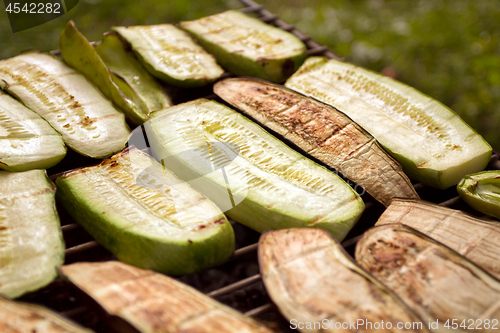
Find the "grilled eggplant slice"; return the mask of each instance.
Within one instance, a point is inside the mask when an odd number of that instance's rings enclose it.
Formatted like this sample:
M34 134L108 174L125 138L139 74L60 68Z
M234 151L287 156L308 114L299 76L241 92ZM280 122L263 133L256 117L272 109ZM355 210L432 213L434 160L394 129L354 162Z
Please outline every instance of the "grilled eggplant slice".
M123 149L128 139L129 130L125 122L124 115L113 107L111 103L102 96L97 89L86 80L84 76L76 72L61 61L51 55L37 52L30 52L8 59L0 61L0 87L16 97L28 107L45 119L53 128L61 134L64 141L68 147L83 155L95 158L104 158Z
M375 139L345 115L332 107L278 85L251 78L232 78L217 82L214 87L215 93L227 102L243 111L261 123L294 143L306 152L339 171L351 180L361 186L377 200L387 207L394 197L419 198L409 179L403 172L401 165L386 153L380 146Z
M356 248L356 260L358 264L393 291L425 321L430 322L429 328L435 332L450 332L446 325L453 328L453 332L469 332L473 329L480 329L484 332L498 332L498 325L494 328L500 317L500 282L465 258L443 245L404 225L397 224L380 226L368 230L359 241Z
M175 275L189 274L214 266L228 259L234 250L234 231L224 215L212 202L183 182L149 156L136 149L131 149L120 153L96 166L68 172L57 179L58 198L76 221L80 224L101 244L123 261L137 266Z
M487 171L469 175L467 175L461 180L457 186L457 191L461 198L473 208L483 213L500 219L500 170L495 170L493 171Z
M304 64L287 82L286 86L330 104L345 114L375 137L384 148L397 160L401 163L406 174L411 178L438 188L447 188L457 184L464 175L484 169L490 158L492 150L489 144L476 132L472 129L454 112L439 102L404 84L392 79L348 63L321 57L310 57Z
M0 331L6 333L89 333L94 331L82 327L42 306L12 301L0 295Z
M294 227L314 227L326 229L337 239L342 240L359 218L364 208L364 203L358 194L334 173L320 166L291 149L258 126L232 109L213 101L200 99L152 113L150 121L146 123L145 128L149 141L159 160L183 179L188 181L224 209L229 217L259 232L272 229L280 229Z
M4 93L0 89L0 168L10 171L24 171L34 169L45 169L53 166L63 159L66 154L66 149L63 141L61 135L54 130L45 120L10 96Z
M424 201L414 200L404 200L396 199L384 212L375 225L400 223L409 226L449 247L470 260L500 280L500 223L480 219L457 210L444 207Z
M259 260L263 281L272 299L286 318L303 332L428 332L427 327L399 298L365 271L355 264L354 260L346 253L342 246L323 230L315 229L289 229L267 232L261 236L259 243ZM356 323L355 327L341 327L337 326L350 321ZM405 323L411 325L411 329L397 328L398 323ZM316 326L307 327L307 323L321 323L320 327ZM386 324L381 327L382 322Z
M193 288L171 278L151 271L141 269L116 261L89 263L82 262L64 266L60 268L63 275L79 288L90 296L110 314L120 317L141 332L164 332L175 333L179 332L222 333L244 332L253 333L271 333L269 329L253 320L199 292Z
M12 298L20 296L28 292L36 290L50 283L57 276L56 267L63 264L64 258L64 243L54 199L55 188L42 169L15 173L0 170L0 187L2 191L0 195L0 293Z
M255 18L250 17L238 11L231 10L215 15L206 17L193 21L181 22L180 26L194 36L207 51L214 55L222 66L235 74L242 76L252 76L279 83L284 82L291 74L295 72L307 57L306 46L293 34L264 23Z
M133 56L125 51L123 43L118 36L114 35L105 36L100 44L93 46L86 39L76 28L73 22L69 21L60 37L60 46L61 54L66 63L80 71L101 90L103 94L115 103L126 115L129 120L135 124L141 124L147 120L149 113L171 105L168 97L162 88L139 63Z
M166 82L176 86L185 87L193 87L202 86L214 81L220 77L224 71L217 63L214 57L193 41L191 37L185 32L170 24L160 24L162 25L118 27L113 27L113 30L119 33L129 44L145 68L154 76Z

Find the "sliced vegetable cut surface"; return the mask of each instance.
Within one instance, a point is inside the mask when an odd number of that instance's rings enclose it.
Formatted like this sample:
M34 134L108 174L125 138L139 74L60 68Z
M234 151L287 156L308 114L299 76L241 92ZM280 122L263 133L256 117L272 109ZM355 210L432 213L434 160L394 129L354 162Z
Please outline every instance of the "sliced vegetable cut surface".
M90 296L110 314L120 317L141 332L160 332L179 333L183 332L216 333L271 333L272 331L261 324L224 305L201 293L193 288L167 276L150 271L141 269L116 261L109 261L97 263L89 263L81 262L61 267L61 273L79 288Z
M457 191L461 198L473 208L483 213L500 219L500 170L495 170L493 171L486 171L473 174L467 175L457 184Z
M159 24L161 25L117 27L113 27L113 30L117 32L128 42L140 61L149 72L156 77L173 85L184 87L193 87L205 85L216 80L223 74L223 70L217 63L214 57L205 51L202 47L195 43L187 33L170 24Z
M356 248L356 260L360 266L366 270L395 293L426 322L438 323L430 326L432 332L449 332L446 323L456 332L472 332L480 327L483 332L496 332L495 323L500 319L500 281L490 275L456 252L443 245L404 225L396 224L375 227L366 232L358 242ZM453 326L454 322L466 324Z
M189 274L217 265L228 259L234 250L234 231L224 215L211 201L182 181L152 158L136 149L131 149L120 153L96 166L71 171L60 176L56 181L58 189L58 198L76 221L80 224L101 244L123 261L137 266L175 275Z
M464 175L484 169L489 161L492 151L490 145L475 131L471 128L454 112L439 102L404 84L390 78L350 64L335 60L321 57L310 57L303 65L287 82L286 86L330 104L348 116L375 137L388 152L401 163L406 174L411 178L438 188L447 188L457 184Z
M500 280L500 223L477 218L464 212L423 201L396 199L384 212L375 225L400 223L409 226L449 247L467 258Z
M338 239L343 239L359 218L364 209L364 204L360 196L337 175L294 151L249 120L235 111L219 103L203 99L199 99L152 113L150 121L145 124L147 136L158 159L183 179L187 181L218 204L233 219L257 231L295 227L316 227L325 229Z
M361 186L377 200L387 206L394 197L419 198L408 177L403 173L401 165L386 153L380 146L375 139L345 115L334 108L281 86L257 79L247 78L230 78L216 83L214 87L215 93L227 102L248 114L263 124L291 141L306 152L339 171L344 175Z
M0 168L10 171L24 171L32 169L45 169L53 166L66 156L66 149L63 141L61 135L54 130L44 119L12 97L4 93L0 89Z
M255 18L250 17L238 11L232 10L192 21L181 22L180 26L194 36L204 48L216 57L218 62L224 67L235 74L243 76L252 76L280 83L285 81L291 74L297 70L307 56L306 47L296 36L283 30L262 22Z
M44 170L32 170L13 173L5 171L0 171L0 187L2 191L0 195L0 293L9 297L14 298L29 292L37 290L47 285L57 276L56 267L63 264L65 248L58 215L55 206L55 187L47 178Z
M259 261L263 281L273 301L288 320L303 332L423 332L428 332L427 327L398 297L355 263L339 243L323 230L313 229L289 229L265 232L259 242ZM398 323L411 323L410 329L398 327ZM338 326L351 321L355 322L354 326ZM322 323L321 327L311 325L307 328L307 323Z
M102 158L107 157L123 149L128 139L129 130L125 122L124 115L112 106L111 102L105 99L97 89L81 74L66 65L60 60L48 54L36 52L28 52L12 58L0 61L0 87L17 98L47 121L53 128L61 134L66 145L80 154L96 158Z

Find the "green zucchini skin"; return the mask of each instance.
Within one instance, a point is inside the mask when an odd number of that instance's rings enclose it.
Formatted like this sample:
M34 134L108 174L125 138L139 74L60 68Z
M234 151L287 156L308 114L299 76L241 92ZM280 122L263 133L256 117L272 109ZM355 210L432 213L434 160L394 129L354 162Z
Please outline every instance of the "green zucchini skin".
M72 217L88 231L94 238L122 261L139 267L173 275L191 274L214 266L227 260L234 251L234 233L227 219L214 204L179 179L148 156L137 149L123 151L97 166L76 170L60 176L56 181L57 189L57 200L61 202ZM162 174L168 187L152 190L138 185L137 179L126 177L147 177L157 182ZM185 212L178 202L169 201L172 197L181 198L181 203L192 202L193 208L189 206ZM177 213L187 216L184 220L176 218ZM101 179L103 173L105 180L101 183L96 179ZM138 174L137 168L145 171ZM120 177L126 180L120 183Z
M59 219L55 205L55 187L47 177L44 170L32 170L23 172L14 172L0 171L0 186L2 190L0 197L0 294L15 298L29 292L35 291L51 283L57 275L56 267L63 265L65 247Z
M278 83L282 83L299 68L307 56L306 47L297 37L292 34L262 22L237 11L230 10L222 13L192 21L181 22L180 26L198 40L205 49L216 57L217 61L226 69L239 76L251 76Z
M486 171L473 174L467 175L457 184L457 191L461 198L474 209L483 213L500 219L500 170L495 170L493 171Z
M329 104L343 112L378 140L383 147L403 166L403 170L410 178L431 186L444 189L454 186L464 175L484 170L491 156L492 150L490 145L455 113L441 103L402 83L374 72L343 62L322 57L310 57L296 73L288 79L285 85L290 88Z
M235 111L219 103L202 99L177 105L152 114L150 121L145 124L146 133L152 148L158 158L181 178L187 181L211 199L223 209L229 217L259 232L269 230L296 227L312 227L325 229L337 239L342 240L360 217L364 209L364 204L360 196L337 175L296 152L255 124ZM208 171L201 166L209 165Z
M208 53L200 46L185 32L170 24L159 24L161 25L141 26L115 27L111 28L128 42L139 60L149 73L159 79L172 85L187 88L198 87L206 85L216 80L222 75L224 71L217 63L214 57Z
M0 90L0 168L9 171L18 172L36 169L46 169L55 165L65 157L66 153L66 148L60 134L53 129L47 122L34 112L26 107L18 101Z

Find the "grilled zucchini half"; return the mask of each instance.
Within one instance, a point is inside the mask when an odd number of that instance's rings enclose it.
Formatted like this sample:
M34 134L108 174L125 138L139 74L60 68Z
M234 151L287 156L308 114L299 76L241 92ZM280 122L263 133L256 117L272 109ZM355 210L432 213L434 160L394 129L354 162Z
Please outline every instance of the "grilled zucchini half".
M34 111L47 121L53 128L61 134L64 141L67 146L80 154L94 158L102 158L110 156L124 148L128 139L129 131L123 114L112 106L111 102L105 99L97 89L81 74L69 67L62 61L51 55L38 52L28 52L9 59L0 61L0 87L17 98L25 105Z
M234 231L224 215L211 201L182 181L149 156L136 149L130 149L122 152L96 166L70 171L57 178L57 198L76 221L80 224L101 244L123 261L141 267L151 269L168 274L179 275L194 273L221 263L230 257L234 250Z
M63 159L66 154L66 148L60 134L55 131L47 122L34 112L26 107L18 101L0 90L0 168L9 171L24 171L34 169L45 169L53 166Z
M60 50L64 61L74 68L80 71L126 114L127 118L134 124L140 124L147 120L150 112L162 109L172 104L169 97L164 90L133 56L125 50L123 42L116 34L108 34L104 36L102 42L92 46L87 40L76 28L73 21L69 21L60 37Z
M252 122L237 112L219 103L203 99L187 102L153 113L150 120L144 126L150 144L158 159L180 177L188 182L210 198L233 219L259 232L272 229L280 229L294 227L314 227L326 229L337 239L343 239L359 218L364 209L364 204L360 196L337 175L296 152Z
M185 32L171 24L159 24L161 25L117 27L111 28L126 40L145 68L154 76L172 85L183 87L196 87L205 85L216 80L222 75L224 71L217 63L214 57L208 53L200 46Z
M250 17L238 11L231 10L222 13L192 21L181 22L180 26L194 36L207 51L214 55L222 66L236 75L256 77L278 83L282 83L299 68L307 56L306 47L297 37L290 33Z
M476 210L488 215L493 216L500 220L500 170L496 170L492 171L486 171L473 174L467 175L457 184L457 191L461 198L473 208Z
M14 173L0 170L0 187L2 191L0 195L0 293L14 298L43 287L48 284L57 276L56 267L63 264L65 247L60 226L59 218L55 206L55 187L46 176L45 172L41 169Z
M368 70L343 62L322 57L310 57L303 65L286 83L286 86L330 104L345 114L376 138L385 149L402 165L405 172L409 177L431 186L444 189L456 185L464 175L483 170L489 161L492 151L491 146L475 131L470 127L454 112L439 102L400 82Z

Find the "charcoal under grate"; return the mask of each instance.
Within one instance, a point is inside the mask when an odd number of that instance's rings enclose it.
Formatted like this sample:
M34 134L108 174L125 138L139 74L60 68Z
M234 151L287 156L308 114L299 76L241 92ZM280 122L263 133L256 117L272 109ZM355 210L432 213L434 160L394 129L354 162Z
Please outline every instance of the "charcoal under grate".
M178 277L179 281L183 282L216 299L221 302L261 321L272 328L282 332L295 332L270 300L261 280L257 257L257 244L260 234L231 220L236 236L236 250L229 261L218 267L196 274ZM43 305L97 332L124 332L116 329L117 318L106 314L98 305L69 283L59 279L35 293L23 296L19 300ZM103 261L117 259L111 253L101 246L81 227L70 217L63 207L58 206L64 238L66 243L65 264L81 261ZM240 0L246 7L239 11L246 13L254 13L260 20L292 33L305 43L308 49L308 55L323 56L336 59L343 59L327 48L265 9L263 5L258 4L251 0ZM342 244L349 254L353 254L355 244L363 232L373 226L385 208L367 194L363 194L366 209L357 224L351 231ZM438 190L419 183L414 183L415 188L422 199L444 206L463 210L472 214L477 214L458 197L455 188L444 190ZM48 170L49 176L54 179L54 175L67 170L97 164L96 160L86 158L69 150L67 156L56 166ZM174 98L177 103L200 97L216 99L210 86L191 90L188 97L180 90ZM487 169L500 169L499 153L494 152ZM54 55L59 51L53 51ZM232 74L226 73L226 77Z

